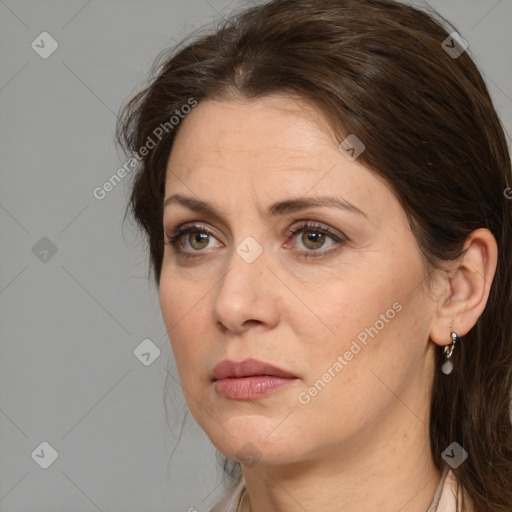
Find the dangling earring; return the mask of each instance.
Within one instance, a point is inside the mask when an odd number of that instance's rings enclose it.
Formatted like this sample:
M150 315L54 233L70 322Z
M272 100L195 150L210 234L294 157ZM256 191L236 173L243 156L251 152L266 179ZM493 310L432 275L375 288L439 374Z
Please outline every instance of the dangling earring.
M444 347L443 353L444 353L446 360L442 366L443 373L447 375L451 373L453 369L453 365L451 361L449 361L453 353L454 349L456 343L460 341L460 338L456 332L451 332L452 342L450 345Z

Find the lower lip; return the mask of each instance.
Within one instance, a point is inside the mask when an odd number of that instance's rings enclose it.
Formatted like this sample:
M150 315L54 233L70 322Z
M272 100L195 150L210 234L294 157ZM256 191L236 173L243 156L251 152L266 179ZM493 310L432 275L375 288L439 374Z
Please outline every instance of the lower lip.
M250 400L271 394L275 391L296 382L299 379L293 378L286 378L271 376L252 376L254 377L231 378L226 378L215 381L215 388L218 394L226 398L241 400Z

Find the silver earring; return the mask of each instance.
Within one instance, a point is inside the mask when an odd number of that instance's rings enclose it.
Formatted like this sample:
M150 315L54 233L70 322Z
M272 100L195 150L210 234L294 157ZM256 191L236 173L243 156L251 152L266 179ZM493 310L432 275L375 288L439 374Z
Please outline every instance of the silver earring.
M442 366L443 373L447 375L451 373L453 369L453 365L450 359L453 353L456 343L460 341L460 338L456 332L451 332L452 343L449 345L444 347L443 353L444 353L446 360Z

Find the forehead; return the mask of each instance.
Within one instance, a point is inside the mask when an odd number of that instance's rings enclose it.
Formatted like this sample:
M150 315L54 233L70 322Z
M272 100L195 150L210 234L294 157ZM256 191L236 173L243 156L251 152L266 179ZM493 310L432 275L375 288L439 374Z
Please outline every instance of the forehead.
M312 106L288 97L274 96L251 101L204 101L194 108L181 125L168 161L165 197L178 193L204 198L215 196L214 200L237 206L238 211L245 198L245 204L281 200L288 195L294 197L319 194L338 193L350 202L364 204L371 200L373 208L384 210L389 199L380 180L358 161L350 161L339 151L337 142L325 119Z
M290 97L279 95L250 101L236 100L217 101L205 100L195 107L183 122L176 137L171 155L170 163L179 163L182 170L209 164L214 159L216 165L239 163L249 164L250 159L256 159L260 164L267 163L275 167L283 160L290 162L302 162L306 159L314 160L315 167L322 152L335 144L334 138L328 135L327 124L320 114L310 105Z

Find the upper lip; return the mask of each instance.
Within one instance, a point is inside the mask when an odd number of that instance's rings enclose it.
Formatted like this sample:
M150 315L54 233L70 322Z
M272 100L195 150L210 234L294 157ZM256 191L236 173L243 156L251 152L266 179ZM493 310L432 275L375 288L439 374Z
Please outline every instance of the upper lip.
M253 359L248 359L238 362L227 360L222 361L215 366L212 372L212 376L213 380L217 380L226 378L235 377L264 376L264 375L281 377L286 378L296 378L296 376L288 372L269 363Z

